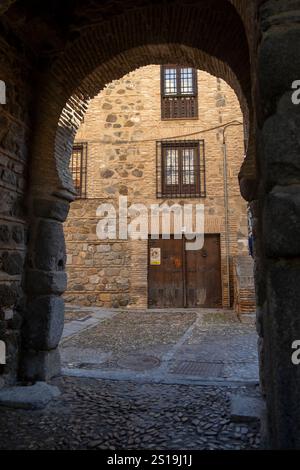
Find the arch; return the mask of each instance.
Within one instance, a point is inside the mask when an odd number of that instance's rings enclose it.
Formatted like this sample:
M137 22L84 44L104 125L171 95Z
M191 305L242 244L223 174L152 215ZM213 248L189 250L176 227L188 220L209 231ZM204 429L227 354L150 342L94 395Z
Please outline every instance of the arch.
M24 378L46 380L58 370L57 347L62 332L58 329L50 335L48 330L51 326L50 318L55 317L53 324L61 325L63 317L63 306L60 296L66 288L66 276L64 271L66 260L62 223L67 217L70 201L75 198L68 166L68 157L71 153L74 136L90 100L108 83L143 65L175 62L204 70L226 81L236 92L247 122L252 122L250 59L248 43L243 23L235 7L227 0L203 0L196 3L186 2L167 2L162 5L145 2L143 7L124 10L123 1L121 6L122 12L109 20L91 9L89 22L73 31L74 40L67 45L54 61L46 61L41 74L32 145L30 194L29 198L31 221L27 261L26 284L28 303L27 307L28 315L23 327L23 350L21 372ZM43 332L35 330L36 317L44 319Z
M101 65L89 76L83 81L82 85L70 98L63 109L60 116L57 128L54 153L61 187L72 192L72 183L68 169L68 164L71 153L73 140L90 100L97 95L106 84L112 81L120 78L135 69L146 65L153 64L160 65L172 61L176 63L189 66L206 71L213 75L224 79L234 90L239 100L247 125L249 125L249 107L240 85L235 75L227 65L201 51L177 44L165 44L156 46L151 45L136 48L125 52L115 57L107 63Z
M71 150L71 143L89 99L96 95L107 83L124 75L130 71L147 64L161 64L171 60L204 70L225 80L236 91L247 121L252 113L251 104L250 53L243 22L235 6L227 0L211 0L210 2L184 3L176 4L172 1L162 5L154 5L145 1L146 6L125 11L109 20L104 20L96 8L90 22L74 33L75 40L69 43L63 52L45 73L38 111L39 118L35 133L32 180L35 192L45 191L45 184L43 174L47 175L47 186L51 180L52 192L71 190L70 181L65 163ZM43 148L43 161L40 160L41 150ZM239 8L246 2L239 1Z

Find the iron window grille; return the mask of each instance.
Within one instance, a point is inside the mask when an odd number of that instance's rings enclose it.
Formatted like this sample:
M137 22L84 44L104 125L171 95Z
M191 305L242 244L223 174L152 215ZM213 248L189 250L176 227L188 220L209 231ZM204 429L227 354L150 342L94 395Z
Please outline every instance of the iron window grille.
M156 172L157 194L157 198L183 198L206 197L205 162L205 147L204 140L182 141L161 141L156 143Z
M76 198L80 199L81 198L86 198L87 194L87 149L88 147L86 142L77 142L73 146L70 165L70 169L72 176L74 185L76 192Z
M161 115L162 119L189 119L198 118L198 100L197 77L197 70L190 67L184 67L169 65L161 66Z

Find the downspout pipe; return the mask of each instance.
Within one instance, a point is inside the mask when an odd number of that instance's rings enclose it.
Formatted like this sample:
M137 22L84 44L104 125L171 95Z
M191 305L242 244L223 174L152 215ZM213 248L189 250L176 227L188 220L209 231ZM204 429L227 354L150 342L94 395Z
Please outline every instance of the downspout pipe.
M231 289L230 280L230 241L229 218L229 207L228 184L228 158L226 136L226 131L229 127L242 125L244 124L238 121L235 121L223 127L223 168L224 190L224 200L225 222L225 234L226 256L226 269L228 286L229 308L230 306L230 287Z

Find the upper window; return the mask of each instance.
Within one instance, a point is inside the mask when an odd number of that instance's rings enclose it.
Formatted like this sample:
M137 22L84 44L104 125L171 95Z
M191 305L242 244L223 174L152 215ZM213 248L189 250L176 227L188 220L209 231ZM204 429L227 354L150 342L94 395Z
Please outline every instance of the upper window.
M202 139L201 141L177 141L157 142L157 197L206 197L205 178L205 165L204 142Z
M72 176L75 189L77 194L76 198L86 198L86 180L87 158L87 143L76 143L73 147L70 165L70 169Z
M169 66L161 66L161 71L162 119L182 119L197 118L198 116L197 81L197 71L194 69L189 67Z

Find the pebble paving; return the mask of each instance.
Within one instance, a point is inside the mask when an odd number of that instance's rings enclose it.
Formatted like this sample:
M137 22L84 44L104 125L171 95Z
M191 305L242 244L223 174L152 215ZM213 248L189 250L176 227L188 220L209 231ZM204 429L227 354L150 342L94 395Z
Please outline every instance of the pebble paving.
M245 315L239 318L232 312L202 310L190 311L170 310L163 311L142 310L120 311L112 317L106 317L90 328L84 329L84 321L82 325L83 330L72 336L65 338L61 346L62 363L66 369L92 369L105 372L106 376L96 378L116 378L107 376L107 371L129 371L136 372L146 370L148 364L152 378L174 380L174 375L177 370L182 370L182 378L186 379L189 371L196 370L199 363L202 368L202 373L191 373L193 377L200 376L211 377L230 380L258 380L257 338L254 315ZM131 379L128 374L126 378Z
M229 312L169 311L164 312L140 311L105 312L97 309L67 307L66 320L66 335L61 345L64 368L72 360L88 370L96 367L104 369L128 370L128 376L113 377L72 376L70 367L64 375L51 381L61 389L61 395L42 410L31 411L0 408L0 449L102 449L115 450L128 449L179 450L256 449L260 447L259 422L237 423L230 419L230 393L258 397L260 393L257 383L257 365L256 336L253 316L245 316L241 319ZM201 364L200 373L222 370L223 377L234 378L229 382L192 382L184 377ZM131 378L137 370L143 371L143 367L151 367L152 380L146 377L135 381ZM173 370L182 370L182 376L174 375ZM172 378L173 382L159 380L164 377ZM95 323L89 324L91 317ZM247 377L248 381L238 380Z
M178 450L255 449L259 448L260 442L259 427L257 423L239 424L231 422L229 408L229 395L232 391L255 396L259 394L257 388L248 386L232 390L227 388L211 386L144 384L122 381L108 381L91 379L63 377L52 381L62 390L62 395L41 411L11 410L1 409L0 414L0 449L105 449L110 450L133 449Z

